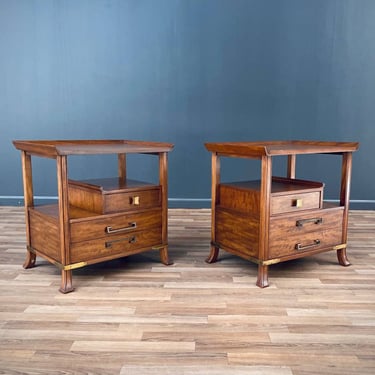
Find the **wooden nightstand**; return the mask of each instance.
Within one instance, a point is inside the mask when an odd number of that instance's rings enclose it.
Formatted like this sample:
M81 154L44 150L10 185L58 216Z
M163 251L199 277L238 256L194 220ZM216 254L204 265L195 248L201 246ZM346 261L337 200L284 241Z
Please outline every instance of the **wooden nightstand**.
M212 153L212 205L211 252L206 262L216 262L220 248L258 264L258 274L257 285L261 287L268 287L268 266L276 263L331 250L337 250L338 262L345 267L350 264L346 255L349 200L352 159L352 153L358 149L358 143L352 142L275 141L268 142L240 142L206 143L206 149ZM339 204L323 202L324 184L320 182L295 179L296 154L337 154L342 155L341 184ZM261 160L261 180L224 183L220 183L220 157L248 158ZM272 177L272 156L288 155L287 177Z
M73 291L72 276L72 269L153 249L160 251L161 261L165 264L171 264L168 258L167 211L168 207L167 196L167 153L173 149L173 145L166 143L119 140L63 140L33 141L13 141L15 147L21 151L24 189L27 243L27 256L23 268L30 268L35 265L36 255L43 257L61 269L62 274L60 292L65 293ZM81 181L68 179L67 157L73 155L92 155L95 154L117 154L118 162L118 177ZM31 156L36 156L56 159L57 170L58 204L50 205L34 206ZM156 155L159 159L159 184L131 180L126 177L126 154L147 154Z

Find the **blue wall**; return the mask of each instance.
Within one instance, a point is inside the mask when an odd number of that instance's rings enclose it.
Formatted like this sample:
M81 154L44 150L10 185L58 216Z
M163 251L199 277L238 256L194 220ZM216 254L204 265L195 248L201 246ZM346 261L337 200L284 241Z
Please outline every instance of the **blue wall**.
M10 142L14 139L114 138L167 141L175 144L175 149L169 156L169 195L174 206L187 205L181 199L193 200L190 204L207 206L210 195L210 156L202 144L207 141L221 141L279 139L299 139L360 141L360 151L354 154L352 189L352 201L372 201L362 206L369 208L375 201L374 151L375 139L375 0L65 0L0 0L0 204L19 202L8 198L23 195L19 153ZM327 182L326 198L336 198L336 180L340 167L339 160L307 159L296 167L300 177L322 178ZM73 177L93 177L110 175L116 171L114 160L91 157L87 160L75 159L69 165ZM55 163L40 159L35 162L36 195L55 196ZM240 178L252 175L253 164L227 162L227 178ZM132 174L137 178L155 169L134 158Z

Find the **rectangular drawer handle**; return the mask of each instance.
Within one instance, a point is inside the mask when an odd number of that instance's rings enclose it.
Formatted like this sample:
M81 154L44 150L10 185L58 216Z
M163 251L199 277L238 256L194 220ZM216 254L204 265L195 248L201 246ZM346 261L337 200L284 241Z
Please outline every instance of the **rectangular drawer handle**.
M321 243L319 239L315 239L313 243L308 245L302 246L302 244L301 243L297 243L295 246L295 250L303 250L307 249L320 245L320 243Z
M111 226L107 226L105 229L105 232L109 234L114 233L125 232L136 228L137 226L136 222L129 223L129 226L127 227L120 228L116 229L112 229L112 227Z
M105 247L108 248L112 247L112 244L119 242L126 241L128 241L128 243L132 244L136 242L136 236L132 236L130 237L126 237L121 239L105 242Z
M297 220L296 222L296 226L298 227L302 227L304 223L313 222L315 224L319 224L323 223L323 218L312 218L310 219L305 219Z

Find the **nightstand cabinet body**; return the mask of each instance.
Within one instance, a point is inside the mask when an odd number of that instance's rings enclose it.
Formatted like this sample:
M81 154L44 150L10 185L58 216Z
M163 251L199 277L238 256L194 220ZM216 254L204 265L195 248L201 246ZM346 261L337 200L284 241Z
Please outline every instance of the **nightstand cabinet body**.
M339 263L346 266L350 264L346 255L347 229L352 152L358 149L358 143L295 141L273 141L269 142L247 142L207 143L206 147L212 154L212 205L211 250L207 263L216 262L220 248L258 264L258 275L257 286L268 287L268 266L280 262L298 258L329 250L337 250ZM341 184L339 204L328 203L324 201L324 183L320 182L295 179L296 154L342 154ZM261 178L257 180L224 183L220 181L220 157L233 157L259 159L261 163ZM288 155L287 177L277 177L272 175L272 156Z
M24 186L27 244L27 257L23 267L28 268L35 266L36 255L43 257L60 268L62 272L60 292L66 293L74 290L72 283L72 269L154 249L160 251L161 261L165 264L171 264L168 257L167 218L167 152L173 149L173 145L164 143L116 140L73 140L71 141L14 141L14 146L22 152L23 179ZM89 155L92 154L118 154L118 177L87 180L68 180L67 157L71 155ZM35 206L34 202L31 166L31 156L55 158L57 162L58 204ZM128 179L126 173L126 156L130 153L149 154L156 155L159 159L159 180L157 184Z

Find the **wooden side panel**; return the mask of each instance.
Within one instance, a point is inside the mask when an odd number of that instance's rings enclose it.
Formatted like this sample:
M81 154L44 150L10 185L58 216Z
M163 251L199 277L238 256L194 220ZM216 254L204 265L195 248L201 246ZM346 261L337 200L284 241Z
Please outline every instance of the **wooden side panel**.
M253 214L259 214L260 206L260 198L259 190L243 189L239 189L233 186L222 184L219 187L219 202L220 206L231 209Z
M216 211L216 242L225 249L245 258L254 257L258 257L259 241L259 221L257 218L247 215L240 215L236 212L232 212L228 210L217 208Z
M44 254L53 259L61 263L61 260L58 220L50 216L44 215L32 208L29 209L30 233L30 244L32 248L33 248L42 254Z
M89 211L97 213L102 213L103 203L103 197L100 191L95 191L91 189L85 189L84 187L80 187L69 183L69 204L80 208Z

